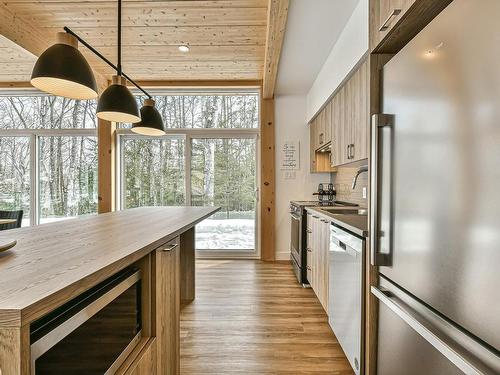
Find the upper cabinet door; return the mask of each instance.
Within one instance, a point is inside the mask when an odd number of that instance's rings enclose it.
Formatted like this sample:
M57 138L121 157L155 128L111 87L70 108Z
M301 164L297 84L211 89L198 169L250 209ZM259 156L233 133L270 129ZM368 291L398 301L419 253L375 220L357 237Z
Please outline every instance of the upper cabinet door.
M311 137L311 147L313 150L313 151L317 149L319 145L318 142L318 126L319 126L317 117L310 123L310 129L311 129L310 133Z
M352 78L353 84L353 100L355 104L352 116L353 119L351 133L352 138L351 153L351 161L355 161L367 158L369 150L369 103L368 99L369 91L369 64L366 60Z
M315 155L315 141L316 139L315 124L313 120L309 125L310 141L310 172L313 173L317 172L316 158Z
M325 134L325 143L330 143L332 139L332 101L331 101L329 102L328 102L324 109L325 115L325 128L324 126Z
M339 147L341 146L339 138L340 138L341 118L341 104L340 93L337 93L332 99L332 127L331 132L332 136L331 151L331 165L334 166L340 165L340 160L341 156L339 153Z
M326 141L326 113L324 108L319 114L318 116L320 124L319 129L319 147L323 147L327 142Z
M350 142L349 130L346 124L349 116L347 116L347 88L345 84L338 92L335 96L339 98L336 104L337 108L335 118L336 119L334 133L335 142L334 157L334 162L336 166L344 164L348 162L348 149L347 147Z
M374 21L371 28L371 49L373 50L391 31L394 27L402 18L405 13L416 0L375 0L375 4L372 9Z

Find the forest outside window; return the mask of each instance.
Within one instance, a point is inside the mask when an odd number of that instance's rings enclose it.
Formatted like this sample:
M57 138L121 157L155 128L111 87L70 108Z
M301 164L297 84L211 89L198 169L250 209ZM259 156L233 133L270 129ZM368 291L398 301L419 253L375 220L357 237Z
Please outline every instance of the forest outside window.
M14 95L0 96L0 210L15 210L22 209L24 212L22 225L38 224L97 212L97 140L95 111L96 101L80 101L28 92Z
M167 135L160 137L147 137L134 135L124 124L118 132L120 139L120 194L119 205L123 208L156 205L202 205L221 206L221 211L196 226L196 249L206 255L216 255L257 256L258 208L257 204L258 168L259 96L257 91L243 92L179 93L171 94L167 91L153 93L156 105L164 120ZM137 97L140 105L142 97Z

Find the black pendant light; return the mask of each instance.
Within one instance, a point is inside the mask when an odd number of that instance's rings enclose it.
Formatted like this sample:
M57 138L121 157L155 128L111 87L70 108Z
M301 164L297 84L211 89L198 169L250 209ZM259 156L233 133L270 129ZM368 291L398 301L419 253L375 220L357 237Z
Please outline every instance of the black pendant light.
M118 28L117 33L118 37L117 50L118 58L116 70L118 75L113 76L112 84L102 93L97 106L97 118L115 122L124 122L135 123L140 121L139 111L134 97L126 85L126 80L122 77L121 58L121 19L122 7L121 0L118 0Z
M161 116L154 106L155 102L149 94L138 84L122 71L121 60L121 47L122 1L118 0L118 61L116 66L68 27L64 27L65 33L58 33L58 42L43 53L37 61L33 70L31 83L41 90L56 95L74 99L92 99L97 97L97 86L91 68L81 53L77 49L79 42L110 66L118 73L112 77L112 83L100 96L97 107L97 117L108 121L137 124L131 129L138 134L153 135L165 135L163 122ZM147 96L139 115L136 99L127 87L127 81L129 81Z
M54 95L83 100L94 99L98 97L96 82L91 67L78 49L78 40L74 36L63 32L57 33L57 42L42 53L36 62L32 72L31 80L31 84L40 90Z
M158 136L165 135L164 124L161 115L155 107L155 101L150 98L144 100L144 104L140 111L141 115L141 121L132 125L132 131L138 134L145 135L154 136Z
M138 106L135 98L126 85L126 79L120 75L116 75L112 77L112 83L101 95L98 102L97 111L97 116L101 119L114 122L129 123L136 123L140 121Z

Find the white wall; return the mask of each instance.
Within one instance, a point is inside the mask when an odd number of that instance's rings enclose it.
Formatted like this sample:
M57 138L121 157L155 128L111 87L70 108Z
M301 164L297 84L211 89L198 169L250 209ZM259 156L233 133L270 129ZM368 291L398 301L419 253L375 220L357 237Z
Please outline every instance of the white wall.
M318 111L362 57L369 50L368 21L369 7L368 0L360 0L341 34L320 71L307 95L307 122L312 119Z
M306 123L306 95L286 95L275 97L275 104L276 169L275 187L276 195L276 260L289 260L290 228L289 205L290 200L308 200L315 199L312 194L317 188L318 183L329 182L330 174L309 174L309 129ZM300 141L300 162L299 169L295 171L295 179L285 179L285 171L280 170L280 147L284 141Z

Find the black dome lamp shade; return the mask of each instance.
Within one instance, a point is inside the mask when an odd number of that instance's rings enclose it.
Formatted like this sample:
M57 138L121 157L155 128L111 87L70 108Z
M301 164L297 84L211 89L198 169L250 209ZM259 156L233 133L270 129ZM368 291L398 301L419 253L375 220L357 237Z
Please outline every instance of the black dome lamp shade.
M141 121L138 123L132 125L132 131L138 134L152 136L158 136L165 135L164 124L161 115L155 107L155 101L150 98L144 100L144 104L140 111L141 115Z
M64 32L61 32L57 34L57 42L42 53L36 62L32 72L31 80L31 84L40 90L53 95L74 99L88 100L97 98L98 95L96 82L91 67L78 49L78 40L74 36Z
M98 102L97 111L97 117L101 119L114 122L129 123L136 123L140 121L138 106L135 98L126 85L126 79L119 75L112 76L112 83L101 95Z
M65 33L57 33L57 43L45 51L38 59L33 69L31 83L37 88L48 93L73 99L93 99L98 96L96 82L91 68L83 56L78 50L78 41L117 72L112 78L112 83L100 96L97 107L97 118L113 122L138 124L133 129L137 134L158 135L165 134L162 118L154 106L155 102L149 94L138 84L122 71L121 59L122 45L121 35L122 23L122 0L118 0L117 15L117 62L116 66L87 42L66 26L64 27ZM127 87L127 80L134 85L148 97L141 109L142 122L135 97Z

